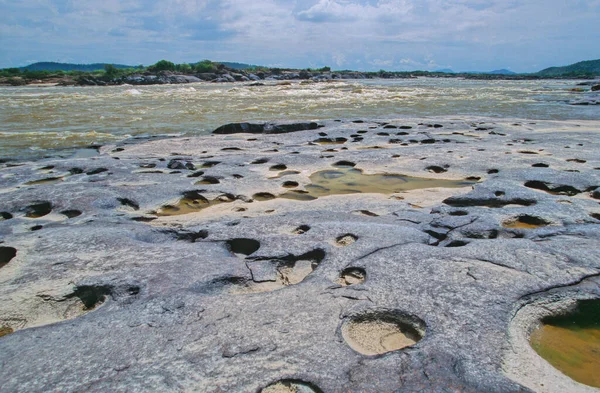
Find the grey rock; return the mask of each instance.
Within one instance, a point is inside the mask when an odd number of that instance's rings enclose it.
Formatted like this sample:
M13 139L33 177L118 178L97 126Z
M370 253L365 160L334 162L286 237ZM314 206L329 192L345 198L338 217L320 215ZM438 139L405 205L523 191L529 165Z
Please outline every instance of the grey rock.
M299 391L348 392L589 392L596 391L574 382L535 356L526 339L542 317L559 312L578 299L600 298L600 209L598 203L600 180L600 141L597 120L578 128L575 122L538 121L525 127L514 119L438 119L434 122L405 118L332 121L230 124L211 136L146 140L102 147L96 157L0 164L0 325L15 331L0 338L0 392L122 392L141 391L258 392L278 381L296 381ZM337 194L306 201L283 198L285 180L297 183L297 190L310 190L314 172L339 169L340 161L367 174L399 174L418 178L456 180L456 188L401 189L382 193ZM398 317L424 324L424 338L412 346L372 357L353 350L342 334L342 327L361 316ZM327 145L315 143L322 131L334 142L363 130L361 141ZM365 273L364 282L348 282L341 279L348 268ZM406 144L386 143L393 137L376 134L398 132ZM168 216L168 205L189 210L189 214ZM251 239L253 247L234 246L234 239ZM539 227L510 225L523 217ZM201 176L220 180L216 184L196 184ZM187 164L197 165L203 173L193 178ZM428 172L430 166L444 167L445 173ZM365 331L366 338L381 339L373 330ZM261 201L260 193L271 193L275 198ZM57 182L38 182L50 176L62 179ZM467 178L480 178L477 182L457 184ZM241 131L254 135L225 136ZM99 167L107 171L88 175Z

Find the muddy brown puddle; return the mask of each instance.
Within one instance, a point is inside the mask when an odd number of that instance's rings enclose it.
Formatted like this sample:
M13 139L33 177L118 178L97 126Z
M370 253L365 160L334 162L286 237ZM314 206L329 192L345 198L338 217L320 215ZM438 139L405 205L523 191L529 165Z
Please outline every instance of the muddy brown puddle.
M371 193L390 194L417 189L436 188L460 188L474 185L475 181L434 179L411 177L398 174L364 174L362 170L354 168L337 168L333 170L325 170L314 173L310 176L311 184L307 185L303 191L293 190L279 196L282 198L306 201L316 199L323 196L363 193Z
M577 309L571 314L549 318L543 321L542 325L532 332L530 338L530 343L532 347L539 355L564 374L580 383L595 387L600 387L600 300L586 300L579 303Z

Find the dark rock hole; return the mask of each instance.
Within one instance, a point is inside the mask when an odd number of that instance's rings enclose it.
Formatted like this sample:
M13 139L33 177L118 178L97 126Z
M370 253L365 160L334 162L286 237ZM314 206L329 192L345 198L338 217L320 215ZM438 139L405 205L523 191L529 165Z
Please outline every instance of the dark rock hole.
M45 201L37 202L28 206L24 209L26 217L31 218L39 218L49 214L52 210L52 203Z
M235 254L240 254L248 256L252 254L257 251L260 247L260 242L256 240L252 239L244 238L239 238L235 239L227 240L226 244L229 251Z
M3 246L4 247L0 247L0 268L4 267L7 264L16 256L17 252L16 248L11 247L7 247Z

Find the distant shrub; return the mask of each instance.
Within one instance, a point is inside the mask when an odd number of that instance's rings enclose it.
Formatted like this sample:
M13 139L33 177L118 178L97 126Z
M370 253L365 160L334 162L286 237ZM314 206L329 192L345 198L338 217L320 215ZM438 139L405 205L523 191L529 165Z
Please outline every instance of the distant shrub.
M213 73L217 71L218 67L218 65L208 60L204 60L194 65L194 70L199 73Z
M175 67L176 71L184 73L190 73L192 70L192 68L190 64L184 63L182 64L177 64Z
M174 63L166 60L161 60L155 64L148 67L148 70L153 72L166 71L175 71L176 67Z
M110 64L106 64L104 67L104 69L106 77L111 78L111 79L117 77L119 73L119 71L114 65Z

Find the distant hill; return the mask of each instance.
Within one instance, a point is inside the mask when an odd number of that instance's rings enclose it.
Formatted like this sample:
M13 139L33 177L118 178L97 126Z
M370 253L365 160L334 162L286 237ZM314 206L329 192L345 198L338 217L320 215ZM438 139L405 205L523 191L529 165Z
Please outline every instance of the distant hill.
M248 69L257 67L256 65L252 65L243 63L231 62L216 62L222 64L229 68L234 69L242 70L243 69Z
M516 73L512 71L505 69L499 69L501 70L496 70L489 72L485 73L487 74L498 75L515 75Z
M516 75L516 73L512 71L505 69L498 69L500 70L489 71L491 72L479 71L464 71L460 73L462 73L466 74L483 75Z
M537 75L544 76L557 76L566 75L587 74L600 75L600 59L598 60L583 61L574 64L562 67L553 67L547 68L538 72Z
M25 70L34 71L82 71L89 72L93 71L104 70L105 65L110 63L79 64L62 63L53 62L38 62L21 68L24 72ZM134 66L125 65L117 64L112 64L114 67L122 69L127 68L137 68Z

